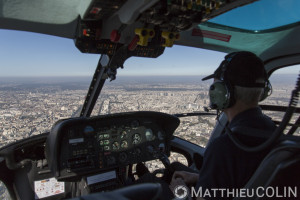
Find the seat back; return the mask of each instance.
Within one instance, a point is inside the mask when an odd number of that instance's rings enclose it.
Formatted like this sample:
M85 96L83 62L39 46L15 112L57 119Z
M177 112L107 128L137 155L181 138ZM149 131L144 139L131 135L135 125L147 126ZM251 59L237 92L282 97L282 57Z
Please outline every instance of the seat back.
M261 163L244 188L245 189L250 191L254 191L254 196L243 198L245 197L237 197L233 200L246 199L263 199L269 196L276 197L284 197L284 199L299 199L300 193L300 143L294 140L283 140L274 148L268 154ZM290 135L289 138L293 138Z

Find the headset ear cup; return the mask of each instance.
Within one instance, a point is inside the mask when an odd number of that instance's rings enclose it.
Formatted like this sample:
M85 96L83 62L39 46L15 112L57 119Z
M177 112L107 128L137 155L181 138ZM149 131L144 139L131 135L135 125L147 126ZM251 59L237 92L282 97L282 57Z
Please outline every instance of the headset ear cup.
M263 95L262 93L261 97L259 101L263 101L264 100L269 96L272 94L272 86L270 82L269 81L268 79L266 82L265 88L264 86Z
M226 82L226 84L228 91L228 100L229 102L227 107L225 108L229 108L235 104L235 101L234 88L232 85Z
M210 86L209 90L210 106L213 109L217 109L222 110L228 107L230 103L230 93L228 88L226 84L222 81L216 81Z

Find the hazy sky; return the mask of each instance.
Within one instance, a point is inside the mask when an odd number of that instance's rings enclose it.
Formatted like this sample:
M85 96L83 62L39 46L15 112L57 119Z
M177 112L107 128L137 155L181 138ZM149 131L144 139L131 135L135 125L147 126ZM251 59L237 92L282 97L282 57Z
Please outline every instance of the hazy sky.
M66 76L91 75L94 71L100 56L91 54L82 54L75 46L73 40L51 36L33 33L16 31L0 30L0 50L1 60L0 62L1 76L50 76L55 75ZM147 58L139 58L135 57L128 59L125 63L125 68L118 71L118 75L200 75L212 73L226 54L211 51L187 47L175 46L172 48L166 48L165 53L157 59Z
M92 76L96 67L100 55L88 54L81 53L75 46L73 40L47 35L18 31L0 30L0 76ZM118 70L118 76L127 75L205 75L213 73L226 54L217 52L189 47L177 46L170 48L166 48L165 53L156 59L150 58L142 58L132 57L125 62L125 68ZM283 73L298 73L299 69L283 70Z

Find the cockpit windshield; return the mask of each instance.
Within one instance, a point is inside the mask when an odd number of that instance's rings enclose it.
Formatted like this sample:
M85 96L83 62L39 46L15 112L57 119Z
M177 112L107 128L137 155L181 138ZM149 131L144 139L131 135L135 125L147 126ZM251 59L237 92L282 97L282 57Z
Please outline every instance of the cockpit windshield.
M208 20L208 22L240 29L245 30L257 32L258 31L264 31L270 29L274 29L300 22L300 14L298 9L300 5L300 2L296 0L284 0L286 1L278 0L260 0L248 5L234 9L228 12L218 16L212 19Z
M2 61L0 87L1 107L0 111L1 125L1 146L29 137L43 133L49 132L53 124L60 119L79 116L98 60L100 55L82 54L75 48L72 40L33 33L1 30L0 34L8 38L2 42L6 49L2 54ZM222 60L225 54L216 52L188 47L174 46L173 48L167 49L163 55L156 59L144 58L131 58L126 61L123 69L119 69L116 80L106 82L102 91L92 112L92 116L135 111L157 111L172 114L203 111L209 105L208 88L211 82L202 82L201 77L210 73L215 66ZM195 117L182 119L181 127L175 133L185 138L190 137L192 142L193 135L185 135L188 126L196 137L196 133L204 147L214 124L214 116L199 118ZM209 122L204 127L202 122ZM200 136L200 132L205 135Z
M99 55L83 54L75 49L72 40L32 33L1 30L0 34L8 39L2 41L2 45L7 50L2 52L1 83L0 89L1 101L0 117L1 121L1 146L28 137L50 131L52 125L58 120L71 117L79 117L87 92ZM208 91L210 81L201 81L202 76L212 73L223 59L225 53L216 52L188 47L176 46L165 50L164 54L155 59L134 57L127 60L124 65L124 69L119 69L116 80L105 84L92 112L92 116L135 111L157 111L172 114L204 111L209 104ZM204 116L202 117L190 117L181 119L181 124L174 134L188 140L205 146L215 123L215 116ZM266 103L276 104L276 99L274 102L271 97ZM296 69L290 73L297 73Z

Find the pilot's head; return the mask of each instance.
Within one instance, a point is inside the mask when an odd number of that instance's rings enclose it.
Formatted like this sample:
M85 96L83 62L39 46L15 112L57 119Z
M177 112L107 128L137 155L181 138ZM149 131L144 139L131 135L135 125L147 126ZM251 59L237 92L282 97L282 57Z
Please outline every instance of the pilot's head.
M244 51L239 52L235 52L228 54L218 67L213 74L202 79L202 80L206 80L214 78L214 83L210 87L209 91L210 101L210 105L212 109L224 110L232 107L238 102L250 107L257 106L258 102L263 99L267 96L264 92L268 93L270 91L265 91L266 86L269 82L264 67L263 61L253 53Z

